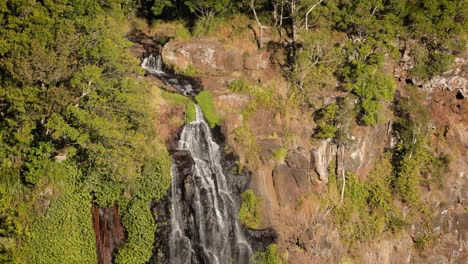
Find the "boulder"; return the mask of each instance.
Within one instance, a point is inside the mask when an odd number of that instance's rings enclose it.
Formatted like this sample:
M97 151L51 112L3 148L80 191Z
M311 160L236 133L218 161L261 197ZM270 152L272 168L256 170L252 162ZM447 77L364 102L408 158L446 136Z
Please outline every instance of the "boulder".
M299 194L299 190L292 172L290 168L285 164L280 164L274 169L273 174L273 178L274 184L280 205L284 206L288 203L297 199Z
M311 178L309 173L307 169L301 168L293 168L292 170L291 168L292 175L293 175L298 187L302 189L302 188L306 188L311 182L310 178Z
M244 69L251 70L261 70L266 69L268 68L270 64L269 57L268 53L264 52L258 52L251 54L247 54L244 58L243 63Z
M232 134L235 129L241 127L243 122L243 117L241 114L233 113L226 113L228 114L223 115L223 119L221 125L221 133L227 138Z
M199 38L197 39L190 39L190 41L171 41L164 46L162 50L162 59L166 65L171 65L178 69L183 70L191 65L198 71L208 74L213 74L217 72L235 71L242 69L243 65L242 56L242 52L234 47L227 47L218 41L206 38Z
M305 151L299 150L289 153L288 154L285 161L287 165L291 168L301 168L308 169L310 165L310 163L309 159L304 152Z

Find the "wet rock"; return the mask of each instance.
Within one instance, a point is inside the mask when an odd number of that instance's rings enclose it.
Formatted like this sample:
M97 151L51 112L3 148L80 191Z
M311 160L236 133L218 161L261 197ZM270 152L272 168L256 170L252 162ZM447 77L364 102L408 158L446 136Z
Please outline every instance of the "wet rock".
M155 235L155 241L154 245L153 254L149 262L151 264L170 264L170 251L168 242L170 237L171 229L171 216L170 211L171 205L171 201L169 193L167 193L164 198L153 204L151 206L152 213L154 217L157 227Z
M251 246L253 251L262 251L266 249L268 245L269 245L276 242L278 238L278 236L277 232L273 229L269 228L270 229L254 230L250 229L246 229L244 230L248 240L251 242Z

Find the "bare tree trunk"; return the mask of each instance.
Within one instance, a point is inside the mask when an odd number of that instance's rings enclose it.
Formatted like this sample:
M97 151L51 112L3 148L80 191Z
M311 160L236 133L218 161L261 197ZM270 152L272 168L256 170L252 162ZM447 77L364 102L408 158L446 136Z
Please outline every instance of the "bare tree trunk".
M281 1L280 17L279 22L279 32L281 39L282 37L282 28L283 22L284 6L284 1L282 0Z
M315 10L316 6L317 6L325 0L320 0L312 6L306 13L305 18L305 29L308 30L308 17L311 12L311 10L312 12L314 8Z
M342 187L340 200L340 204L342 204L344 199L345 187L346 183L345 170L346 170L345 165L345 147L343 144L341 147L341 158L342 162L341 166L342 166L341 170L342 178Z
M263 40L263 31L264 27L260 22L257 15L254 5L254 0L250 0L250 7L254 15L254 17L258 26L260 31L258 44L260 49L262 48Z
M273 21L275 26L278 26L278 4L277 0L273 0L272 3L273 1Z

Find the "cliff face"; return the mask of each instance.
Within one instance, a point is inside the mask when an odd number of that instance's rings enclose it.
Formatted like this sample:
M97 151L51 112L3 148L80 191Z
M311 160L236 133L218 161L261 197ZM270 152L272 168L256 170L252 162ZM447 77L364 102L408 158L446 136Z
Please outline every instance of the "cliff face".
M214 39L200 38L183 41L171 41L161 50L164 63L182 72L191 67L197 69L196 77L205 88L213 93L217 112L223 117L220 127L226 142L226 149L239 156L241 165L245 165L252 173L249 186L261 200L261 228L273 227L279 234L277 241L290 263L317 263L359 260L363 263L462 263L466 256L466 240L468 233L468 221L464 206L468 188L466 178L467 169L468 125L466 91L466 56L458 59L453 70L420 85L422 93L425 97L424 106L430 117L431 135L429 144L435 152L449 155L452 160L448 171L443 176L443 186L439 188L421 188L421 199L431 206L430 225L438 242L424 249L416 249L415 244L427 228L417 221L409 223L409 227L402 232L392 233L350 246L340 235L341 231L332 223L331 208L322 208L321 198L326 190L329 174L333 173L340 177L346 172L355 173L361 181L365 180L387 150L394 147L395 141L393 130L394 117L387 106L387 121L375 126L358 126L352 117L346 117L343 125L348 133L347 142L338 144L329 140L310 139L316 125L310 113L303 111L290 101L287 90L291 87L282 76L275 59L276 51L257 51L249 45L234 45ZM269 87L274 87L274 103L262 104L257 92L236 92L228 85L239 78L259 87L260 91L268 91ZM398 84L397 94L403 97L408 96L406 92L405 65L388 64L388 71L393 73ZM325 105L342 96L338 93L317 94L318 103ZM345 106L351 109L355 103L352 99L343 99ZM398 204L401 211L409 213L410 208L403 204ZM334 170L330 172L330 165L334 165Z

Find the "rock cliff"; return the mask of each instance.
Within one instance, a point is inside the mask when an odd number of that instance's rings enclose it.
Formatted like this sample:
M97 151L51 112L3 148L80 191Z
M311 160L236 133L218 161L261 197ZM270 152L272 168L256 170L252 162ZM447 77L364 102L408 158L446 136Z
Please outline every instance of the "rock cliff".
M444 176L442 189L427 189L422 192L423 199L432 205L431 226L440 242L436 245L424 250L415 250L414 245L424 230L418 223L412 223L408 231L377 238L366 243L360 243L352 247L356 250L351 251L348 244L340 237L340 231L330 223L330 211L334 208L320 208L320 199L326 189L330 173L340 176L347 172L353 172L362 180L366 179L386 150L394 148L393 119L391 114L387 121L375 126L359 126L351 117L346 121L347 141L339 143L329 140L310 139L316 125L310 114L287 102L292 99L287 96L288 84L271 58L271 52L246 49L211 38L195 38L189 40L168 42L162 50L162 57L165 64L181 72L192 66L197 70L196 77L206 89L213 93L218 114L222 116L220 130L226 140L226 150L239 156L241 165L245 165L252 173L249 186L261 200L262 228L273 228L280 234L277 240L291 263L301 263L346 262L348 258L366 263L462 263L467 256L468 217L466 213L467 185L466 176L468 165L468 121L467 110L466 56L458 59L452 71L421 84L423 94L427 97L424 105L430 115L431 133L431 143L438 153L449 153L453 159L449 170ZM261 87L274 86L280 107L257 105L255 93L234 93L228 87L231 82L242 79ZM401 74L406 70L402 65L394 67L395 78L400 80L398 92L405 96L405 79ZM323 105L337 94L322 98ZM349 99L344 102L352 107L355 102ZM402 211L408 210L405 204L400 204ZM330 165L334 165L335 171L330 171ZM255 103L255 111L250 110Z

